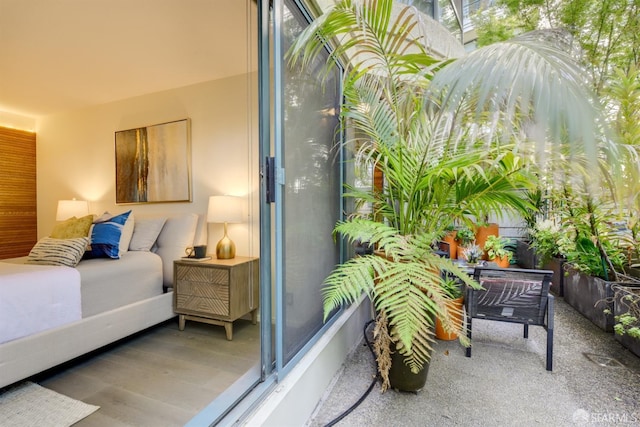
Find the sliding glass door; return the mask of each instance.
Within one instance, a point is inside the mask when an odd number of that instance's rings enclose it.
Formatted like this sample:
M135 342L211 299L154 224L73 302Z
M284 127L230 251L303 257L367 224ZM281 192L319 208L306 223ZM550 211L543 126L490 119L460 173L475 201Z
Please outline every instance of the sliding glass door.
M302 5L292 0L258 0L258 101L260 184L259 220L260 246L260 313L261 361L258 372L248 372L198 416L191 421L194 426L219 421L232 408L226 420L239 416L283 378L305 352L320 336L324 327L321 290L323 281L341 258L341 248L332 238L333 228L342 215L341 196L343 163L338 118L341 92L340 71L336 69L322 82L322 67L329 53L320 57L307 69L292 69L284 56L295 37L309 24L309 17L303 11Z
M286 1L274 1L274 104L273 151L275 155L275 215L273 226L276 253L275 264L276 272L275 276L276 364L278 372L285 373L302 349L311 342L323 325L321 286L327 275L340 260L340 247L332 240L332 230L341 213L340 193L342 182L342 163L338 117L340 96L340 81L338 68L322 82L323 67L329 53L319 56L308 68L290 68L285 54L296 37L308 24L309 20L296 2Z

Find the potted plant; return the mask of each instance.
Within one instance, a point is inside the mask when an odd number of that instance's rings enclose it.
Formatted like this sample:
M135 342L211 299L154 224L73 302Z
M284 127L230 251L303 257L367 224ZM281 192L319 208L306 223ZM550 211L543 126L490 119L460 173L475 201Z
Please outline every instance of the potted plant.
M507 268L510 264L514 254L505 247L510 242L506 238L493 235L488 235L484 247L485 252L487 253L488 259L497 264L501 268Z
M546 219L539 220L528 230L530 237L530 245L535 250L536 258L536 268L548 269L553 271L551 290L556 294L560 296L564 296L564 264L566 261L566 254L572 251L575 246L575 233L573 229L570 225L560 226L557 220Z
M535 176L513 143L522 146L534 141L549 148L549 136L562 134L564 138L552 141L560 150L564 141L576 140L592 145L597 130L594 109L575 109L575 104L590 104L573 60L539 33L477 50L458 60L433 58L422 17L416 9L388 0L342 1L332 5L300 34L289 51L290 67L315 65L316 53L332 45L329 67L338 62L344 66L344 98L340 113L351 140L345 142L354 149L355 162L365 169L381 175L384 183L371 189L351 188L344 196L371 203L373 212L352 214L335 226L334 233L349 242L363 241L377 247L377 253L355 257L337 266L324 282L323 299L325 318L342 306L357 301L362 293L368 294L376 313L375 349L384 388L390 387L416 391L423 387L433 343L435 317L439 317L449 330L459 330L447 309L450 298L441 271L446 271L468 286L478 286L454 261L433 254L432 244L443 236L446 225L469 217L484 218L488 212L523 211L532 207L521 194L536 184ZM520 112L544 111L547 105L572 113L547 120L547 113L536 117L536 131L528 134ZM394 371L404 369L423 379L403 388L388 379ZM536 84L542 78L554 87L541 92ZM521 58L507 63L499 59L508 56ZM522 63L538 63L536 67L516 67ZM548 80L539 73L550 73Z
M463 257L468 265L474 265L478 264L478 262L482 260L484 253L480 246L474 243L466 246L463 250Z
M474 228L475 242L480 248L484 248L486 241L489 236L497 236L499 233L499 225L496 223L488 223L486 220L485 222L476 224ZM489 259L485 249L483 253L482 259Z
M566 252L565 275L563 283L563 292L565 301L593 323L605 331L612 332L614 324L613 307L613 284L622 281L620 275L626 260L624 251L619 244L619 239L613 225L617 216L617 208L611 203L606 201L606 195L599 196L593 192L578 192L575 186L571 189L565 188L564 197L566 201L561 228L573 234L573 243Z
M469 227L463 226L457 230L456 236L456 240L458 244L457 259L465 259L465 248L472 244L475 239L475 234Z
M454 226L451 224L446 226L444 235L441 239L449 245L449 258L453 259L457 257L457 250L458 246L457 239L457 231Z
M436 319L435 332L435 338L442 340L449 341L457 339L459 336L457 331L462 328L463 316L463 306L464 302L463 291L463 286L453 277L446 277L443 283L443 287L444 287L450 300L446 308L451 318L456 323L456 328L453 330L447 330L445 325L438 316Z

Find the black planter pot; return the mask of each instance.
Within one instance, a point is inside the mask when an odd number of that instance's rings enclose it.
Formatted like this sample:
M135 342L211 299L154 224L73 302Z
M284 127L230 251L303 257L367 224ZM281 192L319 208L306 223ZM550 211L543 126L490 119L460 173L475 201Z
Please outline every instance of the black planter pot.
M640 300L640 285L613 285L614 295L614 315L617 316L621 315L629 311L628 307L628 303L623 303L621 299L628 295L629 295ZM637 356L640 357L640 339L634 338L627 335L623 335L615 334L615 339Z
M566 259L554 257L544 265L542 269L552 270L553 272L552 281L550 290L556 295L561 297L564 296L564 279L565 275L564 266Z
M640 268L627 266L625 267L624 268L624 273L629 276L640 279Z
M535 251L526 241L518 240L516 248L516 260L518 265L523 268L534 269L538 268L537 265L538 261L536 256Z
M410 368L404 362L404 358L397 349L391 356L392 361L389 376L390 386L393 390L408 392L418 392L425 386L429 367L429 363L425 364L422 370L416 374L412 372Z
M565 301L593 323L600 328L608 332L612 332L614 323L613 308L613 291L611 285L616 282L609 282L599 278L584 274L576 270L569 268L563 282L563 291ZM605 313L606 308L610 310L609 314Z

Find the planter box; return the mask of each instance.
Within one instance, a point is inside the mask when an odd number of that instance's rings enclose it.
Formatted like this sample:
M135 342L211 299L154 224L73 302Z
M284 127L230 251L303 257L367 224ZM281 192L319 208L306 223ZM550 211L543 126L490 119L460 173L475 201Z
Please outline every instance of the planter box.
M624 273L629 276L640 279L640 268L627 266L625 267L624 268Z
M536 269L538 261L534 249L530 246L528 242L518 240L516 250L516 257L517 265L523 268Z
M640 299L640 285L636 285L632 286L614 286L614 315L617 316L621 315L629 311L628 305L621 303L621 299L625 296L630 294L635 296ZM615 334L615 339L637 356L640 357L640 340L626 335L621 335Z
M567 268L568 275L564 277L563 288L565 301L593 323L600 328L608 332L613 332L614 319L613 312L613 291L611 285L616 282L609 282L599 278L584 274L576 270ZM612 312L605 315L604 310L608 308Z
M544 269L553 271L552 282L550 290L556 295L562 297L564 296L564 280L565 276L564 265L566 261L564 258L556 258L554 257L542 267Z

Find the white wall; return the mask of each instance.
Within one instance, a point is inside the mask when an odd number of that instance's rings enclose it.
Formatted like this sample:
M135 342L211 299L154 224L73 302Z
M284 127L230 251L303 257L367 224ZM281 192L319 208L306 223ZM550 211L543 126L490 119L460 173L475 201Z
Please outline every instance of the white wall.
M191 212L206 215L209 196L223 194L249 196L249 217L246 224L229 224L229 234L237 247L237 255L259 256L258 209L259 180L258 171L257 115L256 74L251 74L213 81L133 98L80 110L45 117L37 120L38 237L48 236L55 223L57 200L75 198L89 201L91 213L100 214L106 211L117 213L131 209L139 215ZM192 179L192 203L169 203L122 205L115 205L115 147L114 135L116 131L157 124L186 118L191 119ZM208 245L214 252L216 243L222 236L222 225L210 224Z

